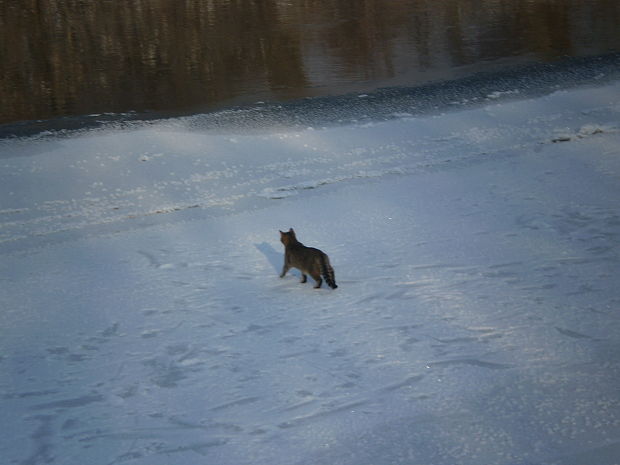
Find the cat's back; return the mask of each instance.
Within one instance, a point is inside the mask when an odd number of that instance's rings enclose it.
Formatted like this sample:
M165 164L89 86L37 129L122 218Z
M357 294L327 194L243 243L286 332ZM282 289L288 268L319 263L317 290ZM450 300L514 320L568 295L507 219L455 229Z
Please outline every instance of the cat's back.
M321 250L311 247L307 247L300 243L295 244L287 247L287 251L291 259L299 264L305 265L306 268L313 264L325 254Z

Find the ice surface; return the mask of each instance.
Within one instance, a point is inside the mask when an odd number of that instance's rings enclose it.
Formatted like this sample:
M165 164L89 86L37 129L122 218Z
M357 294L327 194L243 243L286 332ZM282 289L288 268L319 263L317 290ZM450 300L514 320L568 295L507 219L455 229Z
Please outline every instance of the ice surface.
M15 139L0 145L0 397L2 404L0 455L6 464L338 464L349 465L444 464L620 464L620 291L618 287L620 218L620 81L595 87L572 89L530 99L491 93L487 105L428 115L400 114L398 118L322 128L284 128L247 133L200 131L185 118L125 130L84 132L74 136ZM300 284L294 274L278 279L282 258L278 229L295 227L301 241L327 251L336 271L337 291Z

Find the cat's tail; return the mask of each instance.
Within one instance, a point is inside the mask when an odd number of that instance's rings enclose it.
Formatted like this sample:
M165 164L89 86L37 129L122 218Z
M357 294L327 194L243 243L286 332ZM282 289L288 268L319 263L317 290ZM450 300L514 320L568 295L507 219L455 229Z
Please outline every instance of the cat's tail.
M330 263L327 255L323 254L321 258L321 274L330 288L335 289L338 287L335 281L335 275L334 270Z

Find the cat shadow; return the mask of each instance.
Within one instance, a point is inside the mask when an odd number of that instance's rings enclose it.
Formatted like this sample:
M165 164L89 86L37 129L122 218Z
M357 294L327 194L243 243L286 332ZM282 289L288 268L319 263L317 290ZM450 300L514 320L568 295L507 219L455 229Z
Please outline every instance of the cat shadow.
M265 242L258 244L254 244L257 249L265 256L276 272L279 275L282 269L283 259L283 254L278 252L269 244Z

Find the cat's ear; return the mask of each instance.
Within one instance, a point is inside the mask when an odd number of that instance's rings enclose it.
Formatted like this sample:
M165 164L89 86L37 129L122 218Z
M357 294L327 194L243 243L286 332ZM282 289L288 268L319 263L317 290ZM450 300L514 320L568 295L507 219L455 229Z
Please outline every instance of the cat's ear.
M289 231L289 233L294 233L294 232L293 228L290 228Z

